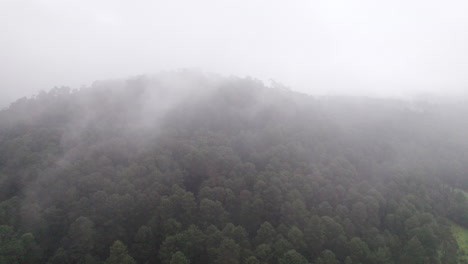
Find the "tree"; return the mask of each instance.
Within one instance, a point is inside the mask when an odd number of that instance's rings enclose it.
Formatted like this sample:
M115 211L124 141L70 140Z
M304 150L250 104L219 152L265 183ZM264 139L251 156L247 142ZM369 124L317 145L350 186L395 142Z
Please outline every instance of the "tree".
M289 241L294 247L296 249L300 251L302 251L306 246L304 239L304 236L301 230L295 226L292 226L287 235L287 237Z
M332 251L328 250L324 250L321 254L320 258L317 259L316 263L325 264L339 264L339 262L336 258L335 254Z
M22 262L25 254L23 246L21 245L21 241L17 239L13 230L11 226L0 225L0 263L5 263L18 264Z
M24 251L24 263L27 264L32 264L40 262L42 255L43 252L41 248L36 242L34 237L32 233L27 233L22 235L20 239L22 247L23 247Z
M221 244L218 249L218 255L213 263L218 264L239 264L240 262L240 248L239 246L234 240L226 238L221 243Z
M321 203L320 203L318 207L320 215L323 216L332 216L333 209L331 205L326 201L325 201Z
M380 247L376 252L372 252L369 257L369 262L377 264L388 264L392 263L391 260L391 254L390 250L386 247ZM446 263L448 262L444 262L442 263Z
M193 217L196 208L196 204L195 199L193 193L186 191L177 185L173 185L172 188L172 193L170 196L166 196L161 199L161 203L158 210L163 220L166 220L170 218L173 218L182 223L188 224L194 221Z
M344 264L352 264L353 263L351 257L349 256L348 255L345 259Z
M226 219L226 213L220 201L214 201L204 198L206 199L201 200L199 208L200 212L200 215L204 226L208 226L211 224L221 227L225 223Z
M370 252L368 247L367 244L358 237L353 237L349 243L349 251L351 254L352 258L354 262L364 262Z
M255 255L260 262L263 263L267 263L271 260L272 256L272 250L270 245L268 244L262 244L258 246L257 247L255 250Z
M294 249L294 246L287 240L281 235L278 235L278 236L274 244L273 245L273 252L276 258L280 258L281 257L287 252L292 249Z
M248 235L244 228L240 226L235 226L231 223L228 223L222 231L222 234L224 237L233 239L238 245L245 249L247 249L251 247Z
M304 226L304 223L309 216L309 213L305 204L303 200L302 200L297 199L292 202L287 202L283 204L281 222L283 224L291 225Z
M138 230L134 238L134 242L132 248L132 252L140 263L146 263L150 259L152 255L155 251L154 240L154 236L151 227L145 226L141 226Z
M276 236L276 232L273 226L268 222L264 222L260 227L257 232L255 239L255 241L257 245L264 244L271 244L273 243Z
M321 222L321 219L317 216L312 216L307 222L304 231L304 236L307 246L307 248L311 253L310 257L319 255L322 250L322 247L324 239L324 231L323 226Z
M79 217L70 225L69 232L69 236L71 244L70 249L72 257L77 260L81 259L87 254L94 248L94 235L95 237L94 225L92 221L86 217Z
M68 259L68 256L66 252L63 248L58 248L55 252L53 256L51 257L50 262L52 264L59 264L70 263Z
M254 256L251 256L247 258L244 263L247 264L260 264L259 260Z
M279 264L307 264L309 263L305 257L296 251L294 250L290 250L284 254L284 256L279 259Z
M362 202L356 202L358 203L354 203L351 210L351 216L353 221L359 226L365 225L364 224L368 216L367 212L367 208L366 205Z
M426 258L424 249L421 244L418 238L416 236L411 239L408 242L404 248L404 250L403 254L400 259L400 263L404 263L421 264L426 263Z
M108 264L136 264L136 262L129 254L128 256L127 248L121 241L117 240L113 244L110 248L110 254L105 263Z
M171 258L170 264L190 264L190 262L181 251L178 251L172 255L172 260Z
M324 234L324 246L327 248L332 248L336 242L338 238L342 235L344 235L344 232L343 227L332 218L327 216L321 217L323 226Z

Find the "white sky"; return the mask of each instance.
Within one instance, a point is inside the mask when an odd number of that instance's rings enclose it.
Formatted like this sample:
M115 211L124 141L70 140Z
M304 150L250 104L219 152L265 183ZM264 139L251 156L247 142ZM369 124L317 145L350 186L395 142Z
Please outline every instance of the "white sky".
M99 79L120 78L147 73L184 68L197 68L226 75L252 76L264 80L274 79L296 90L313 94L348 94L378 96L397 96L427 93L458 95L468 89L468 2L460 0L287 0L66 0L0 0L0 107L19 97L63 85L78 88Z

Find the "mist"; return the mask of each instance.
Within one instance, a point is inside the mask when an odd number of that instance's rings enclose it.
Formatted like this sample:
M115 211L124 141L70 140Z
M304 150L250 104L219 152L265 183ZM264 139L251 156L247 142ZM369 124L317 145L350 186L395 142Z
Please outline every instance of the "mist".
M455 264L468 263L468 94L466 90L468 63L468 5L461 1L403 1L379 2L367 0L267 1L202 0L198 1L58 0L3 0L0 9L0 263L173 264L292 264L406 263Z
M93 81L134 76L184 68L193 68L225 75L250 76L268 82L272 79L300 92L317 95L351 95L381 97L409 97L424 94L453 97L466 94L468 59L467 4L463 1L424 1L420 0L383 2L331 0L306 1L296 0L286 2L257 0L251 1L206 0L198 1L113 1L5 0L0 3L0 69L0 106L5 106L18 98L60 86L75 88L92 85Z

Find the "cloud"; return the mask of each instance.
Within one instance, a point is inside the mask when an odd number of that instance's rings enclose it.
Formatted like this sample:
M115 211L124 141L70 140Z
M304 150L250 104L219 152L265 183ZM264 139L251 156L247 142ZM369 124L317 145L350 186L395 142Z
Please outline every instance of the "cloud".
M461 93L467 84L468 52L465 47L468 43L468 19L463 12L468 6L464 1L450 0L443 3L434 0L424 1L420 0L381 2L367 0L267 1L263 0L237 1L228 0L174 1L145 1L111 0L89 1L28 0L18 1L7 0L0 3L1 48L0 103L57 86L66 85L77 88L97 80L191 67L228 75L252 76L265 80L274 79L284 83L296 90L316 94L351 94L381 96L409 95L424 92L443 94Z

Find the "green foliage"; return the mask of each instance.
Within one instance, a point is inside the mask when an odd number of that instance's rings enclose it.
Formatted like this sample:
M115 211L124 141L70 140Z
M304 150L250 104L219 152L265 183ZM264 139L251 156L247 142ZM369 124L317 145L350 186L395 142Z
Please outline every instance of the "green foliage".
M260 264L259 260L254 256L251 256L247 258L244 263L247 264Z
M179 252L174 253L170 262L170 264L190 264L190 262L185 256L182 252L178 251Z
M349 248L351 255L352 258L354 262L366 262L365 260L367 259L370 252L370 251L366 243L359 238L357 237L353 237L349 243Z
M226 221L227 215L220 201L214 201L207 199L201 199L199 208L201 217L206 226L210 224L213 224L219 227L223 225Z
M279 259L279 264L307 264L309 263L306 258L296 251L294 250L290 250L284 254L284 256Z
M21 263L31 264L36 263L42 259L42 250L37 244L34 237L31 233L26 233L18 237L11 226L0 225L0 263L9 263L16 264L14 263L23 264Z
M131 79L126 82L99 82L87 89L74 90L59 88L32 98L19 100L0 113L0 263L89 263L161 263L249 264L316 263L326 264L347 263L456 263L459 253L468 254L462 237L468 222L467 180L468 162L466 158L468 128L457 122L468 114L467 106L421 106L407 102L375 99L331 98L316 98L266 87L256 80L235 78L212 78L188 73ZM203 89L194 91L189 88L194 82Z
M79 259L83 258L86 254L90 253L94 246L94 235L95 237L94 225L92 221L85 217L79 217L70 225L69 232L70 250L71 254L73 254L75 259Z
M151 227L145 226L141 226L138 230L134 238L134 242L132 246L132 254L139 263L145 263L150 261L153 253L157 249L154 245L156 239L155 238Z
M261 244L272 244L276 236L276 232L273 226L268 222L264 222L257 231L255 239L256 244L260 245Z
M414 237L408 241L403 250L404 250L403 254L399 260L403 263L408 263L421 264L426 263L427 259L427 258L424 253L424 249L421 244L418 238Z
M255 250L255 255L260 262L263 263L269 263L273 256L272 247L268 244L259 244Z
M339 264L339 262L336 258L335 254L332 251L328 250L324 250L321 254L320 256L316 261L317 264Z
M110 250L109 256L106 261L105 263L108 264L136 264L136 262L129 254L128 256L127 248L121 241L117 240L111 246L109 252Z
M214 261L213 263L218 264L236 264L240 263L240 247L234 240L228 238L224 239L223 239L217 250L217 256Z
M456 224L452 224L452 226L451 227L455 238L458 244L460 253L460 258L459 262L462 263L468 263L468 229L460 226Z

